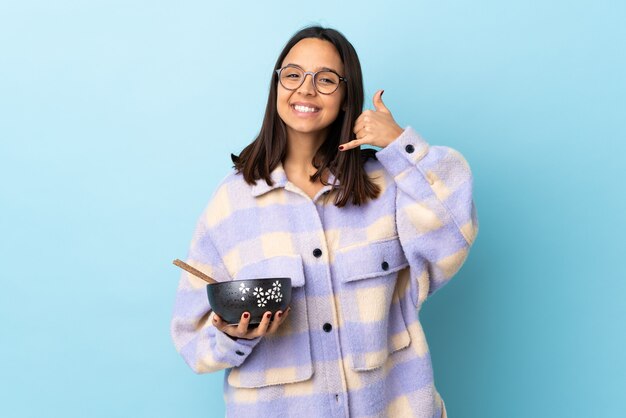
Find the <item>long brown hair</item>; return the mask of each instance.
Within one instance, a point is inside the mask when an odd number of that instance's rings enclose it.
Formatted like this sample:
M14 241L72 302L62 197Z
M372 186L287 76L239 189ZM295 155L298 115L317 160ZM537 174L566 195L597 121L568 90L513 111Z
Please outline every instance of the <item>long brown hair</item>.
M339 152L338 146L355 138L352 130L355 122L362 111L364 98L363 83L360 63L354 47L339 31L319 26L310 26L300 30L287 42L277 60L273 70L266 110L261 129L256 139L242 150L239 156L231 154L231 158L238 173L242 173L247 184L256 184L256 180L264 179L268 185L273 185L270 175L274 168L283 161L286 154L287 136L284 123L278 114L276 105L278 77L275 70L280 67L285 57L296 43L305 38L315 38L329 41L335 46L344 65L344 75L347 79L345 101L337 117L329 127L327 138L319 148L311 163L318 170L309 178L313 183L319 178L323 184L328 185L321 176L327 167L341 184L332 186L338 191L335 197L334 205L344 207L350 199L354 205L361 205L369 199L376 199L380 193L380 187L370 179L364 169L364 163L369 158L376 158L374 149L361 149L357 147L347 151Z

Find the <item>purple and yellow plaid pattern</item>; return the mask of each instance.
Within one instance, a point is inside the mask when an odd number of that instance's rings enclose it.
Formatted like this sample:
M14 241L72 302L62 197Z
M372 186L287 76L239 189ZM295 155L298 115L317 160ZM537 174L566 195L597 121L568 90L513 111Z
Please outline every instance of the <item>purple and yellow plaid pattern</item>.
M431 146L409 125L397 139L376 153L377 159L365 162L366 173L383 189L379 198L360 206L348 205L340 209L332 204L335 191L325 185L313 199L288 180L280 164L272 173L273 187L260 180L253 187L245 183L242 175L232 172L219 183L197 224L186 261L220 281L262 277L292 277L292 312L276 334L252 340L233 340L212 326L212 314L206 295L204 282L185 272L181 275L170 328L176 349L196 374L224 370L224 397L229 417L446 417L445 405L435 386L429 349L418 316L424 300L447 283L463 264L478 232L478 221L472 197L472 174L463 156L449 147Z

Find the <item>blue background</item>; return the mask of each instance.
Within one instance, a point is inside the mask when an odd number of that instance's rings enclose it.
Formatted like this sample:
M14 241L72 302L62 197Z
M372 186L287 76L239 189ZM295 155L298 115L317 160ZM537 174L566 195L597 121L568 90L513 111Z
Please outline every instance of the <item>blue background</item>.
M317 23L339 29L355 46L363 66L368 109L376 89L385 88L384 100L400 126L411 125L432 144L450 145L463 153L473 169L480 233L468 260L454 280L425 304L421 315L432 353L436 383L452 417L626 417L626 346L625 203L624 193L626 34L626 5L617 1L482 1L342 2L207 2L26 0L0 3L0 238L1 273L0 415L4 417L223 417L222 373L196 376L174 350L168 329L179 272L170 261L185 257L195 223L216 185L231 169L230 157L250 142L260 127L274 62L287 39L304 25Z

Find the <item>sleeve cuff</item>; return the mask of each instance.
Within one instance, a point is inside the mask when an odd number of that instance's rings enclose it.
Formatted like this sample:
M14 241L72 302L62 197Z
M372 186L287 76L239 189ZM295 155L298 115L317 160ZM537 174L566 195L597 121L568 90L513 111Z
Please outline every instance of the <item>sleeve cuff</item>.
M244 339L240 338L235 340L225 333L212 326L211 325L210 332L215 339L215 350L219 353L220 361L230 364L236 367L241 365L252 351L255 346L259 343L262 337L258 337L253 339Z
M407 126L401 135L384 148L381 149L376 152L376 157L390 174L395 177L406 170L416 165L428 152L429 145L411 126Z

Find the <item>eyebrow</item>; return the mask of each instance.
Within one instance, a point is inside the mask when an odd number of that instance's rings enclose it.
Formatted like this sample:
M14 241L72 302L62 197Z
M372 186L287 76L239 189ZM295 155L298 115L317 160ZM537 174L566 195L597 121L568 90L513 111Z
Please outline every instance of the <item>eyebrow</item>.
M325 71L332 71L336 73L340 73L338 71L329 67L317 67L314 71L324 70ZM286 66L289 65L293 65L303 68L303 67L295 63L288 63L284 65Z

